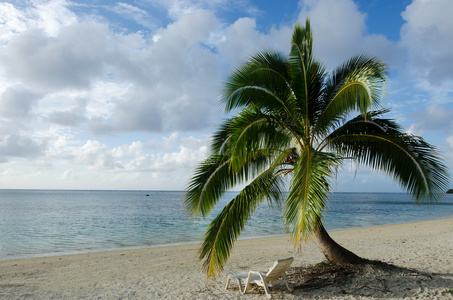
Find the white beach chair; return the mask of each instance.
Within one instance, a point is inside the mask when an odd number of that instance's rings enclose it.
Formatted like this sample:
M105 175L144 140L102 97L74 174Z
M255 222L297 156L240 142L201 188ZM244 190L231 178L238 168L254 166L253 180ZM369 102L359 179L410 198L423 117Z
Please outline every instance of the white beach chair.
M293 291L289 284L285 273L288 268L291 264L294 259L292 257L290 258L275 261L274 265L270 268L268 272L265 274L255 271L243 272L238 274L232 275L228 275L228 277L225 289L229 288L231 279L237 279L239 288L241 294L245 294L249 288L251 283L253 283L263 287L268 298L272 297L269 291L268 287L275 283L282 282L286 283L286 286L291 293ZM244 289L242 289L242 280L245 280ZM278 279L283 276L283 281Z

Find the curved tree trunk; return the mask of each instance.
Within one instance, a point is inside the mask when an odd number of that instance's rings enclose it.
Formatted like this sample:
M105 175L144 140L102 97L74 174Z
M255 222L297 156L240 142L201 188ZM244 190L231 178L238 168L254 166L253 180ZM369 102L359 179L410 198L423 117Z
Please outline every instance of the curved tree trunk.
M318 242L323 253L329 262L337 265L346 264L362 264L367 262L367 260L360 257L348 250L341 246L332 239L327 232L320 221L316 235Z

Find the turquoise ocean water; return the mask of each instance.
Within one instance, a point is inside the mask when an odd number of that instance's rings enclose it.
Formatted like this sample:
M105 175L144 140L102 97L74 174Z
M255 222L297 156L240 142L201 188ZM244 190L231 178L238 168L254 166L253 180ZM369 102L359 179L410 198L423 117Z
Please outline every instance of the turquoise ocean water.
M85 191L53 190L0 190L0 260L44 256L82 253L173 245L199 242L208 223L236 193L228 192L215 209L212 217L206 220L193 220L188 217L182 205L184 192L164 191ZM441 203L435 206L418 206L404 193L334 193L329 205L325 223L327 230L334 230L411 222L425 220L453 217L453 195L447 195ZM248 223L240 238L256 238L284 234L281 212L278 207L271 208L264 203Z

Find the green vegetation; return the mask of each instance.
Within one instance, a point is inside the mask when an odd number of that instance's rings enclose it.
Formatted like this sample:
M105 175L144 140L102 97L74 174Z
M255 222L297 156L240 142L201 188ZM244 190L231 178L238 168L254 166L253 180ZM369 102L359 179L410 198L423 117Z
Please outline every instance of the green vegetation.
M328 266L332 264L331 263L327 261L322 261L322 262L315 264L315 268L323 268Z
M232 117L223 122L212 138L209 158L200 163L188 185L184 202L188 213L194 217L209 215L225 191L239 185L245 186L235 198L230 201L208 226L199 251L199 259L204 260L203 268L211 278L219 275L230 254L233 245L250 217L261 203L266 200L272 204L282 205L284 225L296 247L300 247L302 242L316 236L328 261L335 264L367 262L344 248L330 238L323 226L323 217L331 191L331 182L344 161L352 159L360 164L379 170L395 179L419 203L436 203L445 192L448 181L446 168L438 156L435 148L427 143L420 137L404 133L393 120L382 118L389 110L382 107L387 68L385 64L377 58L364 56L353 57L329 74L316 59L312 51L313 41L309 20L304 27L295 26L291 42L291 49L288 58L278 53L266 51L258 53L229 76L224 86L222 102L227 113L233 113ZM288 187L285 177L289 179L289 194L284 200L283 193Z

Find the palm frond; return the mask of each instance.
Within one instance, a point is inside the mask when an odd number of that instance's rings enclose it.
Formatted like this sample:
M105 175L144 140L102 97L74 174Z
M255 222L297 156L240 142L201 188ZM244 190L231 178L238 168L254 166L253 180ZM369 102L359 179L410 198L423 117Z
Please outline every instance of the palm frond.
M330 148L348 157L352 157L360 163L381 171L397 180L418 203L434 204L440 200L448 186L449 179L447 169L441 158L437 154L437 149L426 142L420 137L404 133L394 121L385 119L366 119L362 116L358 116L331 134Z
M313 126L317 123L319 118L322 114L326 105L326 99L324 94L324 90L326 74L324 67L318 62L313 62L309 74L309 88L308 111L307 111L311 126Z
M267 155L271 160L276 149L283 149L287 147L291 141L290 137L285 130L274 118L255 111L244 109L234 120L231 124L229 138L230 136L229 148L231 152L231 167L236 170L246 164L257 155Z
M285 112L290 115L294 110L292 103L287 100L291 98L292 91L289 88L290 84L289 79L287 62L282 56L277 53L271 52L261 52L252 57L250 61L244 64L229 77L226 82L223 90L221 102L225 104L225 110L228 112L236 108L245 108L252 104L256 107L264 112L280 113Z
M310 95L310 86L311 76L310 71L320 68L313 68L312 52L313 40L309 20L307 19L305 27L295 26L293 33L291 44L291 50L289 56L290 69L292 81L291 82L291 87L299 112L302 117L299 121L304 128L304 133L307 134L310 125L309 114L310 100L314 98Z
M283 214L284 214L285 229L291 234L294 243L300 247L302 240L308 240L317 228L322 219L330 193L329 179L332 178L333 170L338 164L338 158L330 154L319 152L307 146L301 155L294 168L293 176L291 181L290 192L285 202Z
M238 184L242 184L255 177L269 165L268 156L256 154L255 156L240 167L234 170L231 167L231 161L228 155L212 155L204 161L200 163L189 183L186 189L184 204L186 209L191 216L196 217L200 215L203 217L207 217L225 192Z
M229 166L229 157L226 155L212 155L199 164L187 186L185 195L184 204L186 210L191 216L196 217L199 215L206 217L212 210L226 190L232 186L234 186L237 180L236 176L231 174Z
M339 120L340 121L353 111L358 111L365 115L368 111L379 107L382 101L383 91L385 85L387 72L385 64L377 58L362 56L356 56L347 61L344 65L337 69L328 80L324 92L326 101L324 110L317 123L316 127L313 131L313 135L322 135L338 125Z
M227 154L228 150L228 142L230 139L231 125L234 120L234 117L227 120L220 124L218 130L214 132L213 137L212 135L210 147L211 155L218 155Z
M203 239L199 252L199 260L205 260L203 263L203 269L207 274L208 277L217 277L221 272L229 256L234 243L244 228L249 218L254 212L260 203L267 197L280 197L282 181L279 177L274 176L274 169L269 169L258 176L233 199L229 202L219 214L209 225Z

